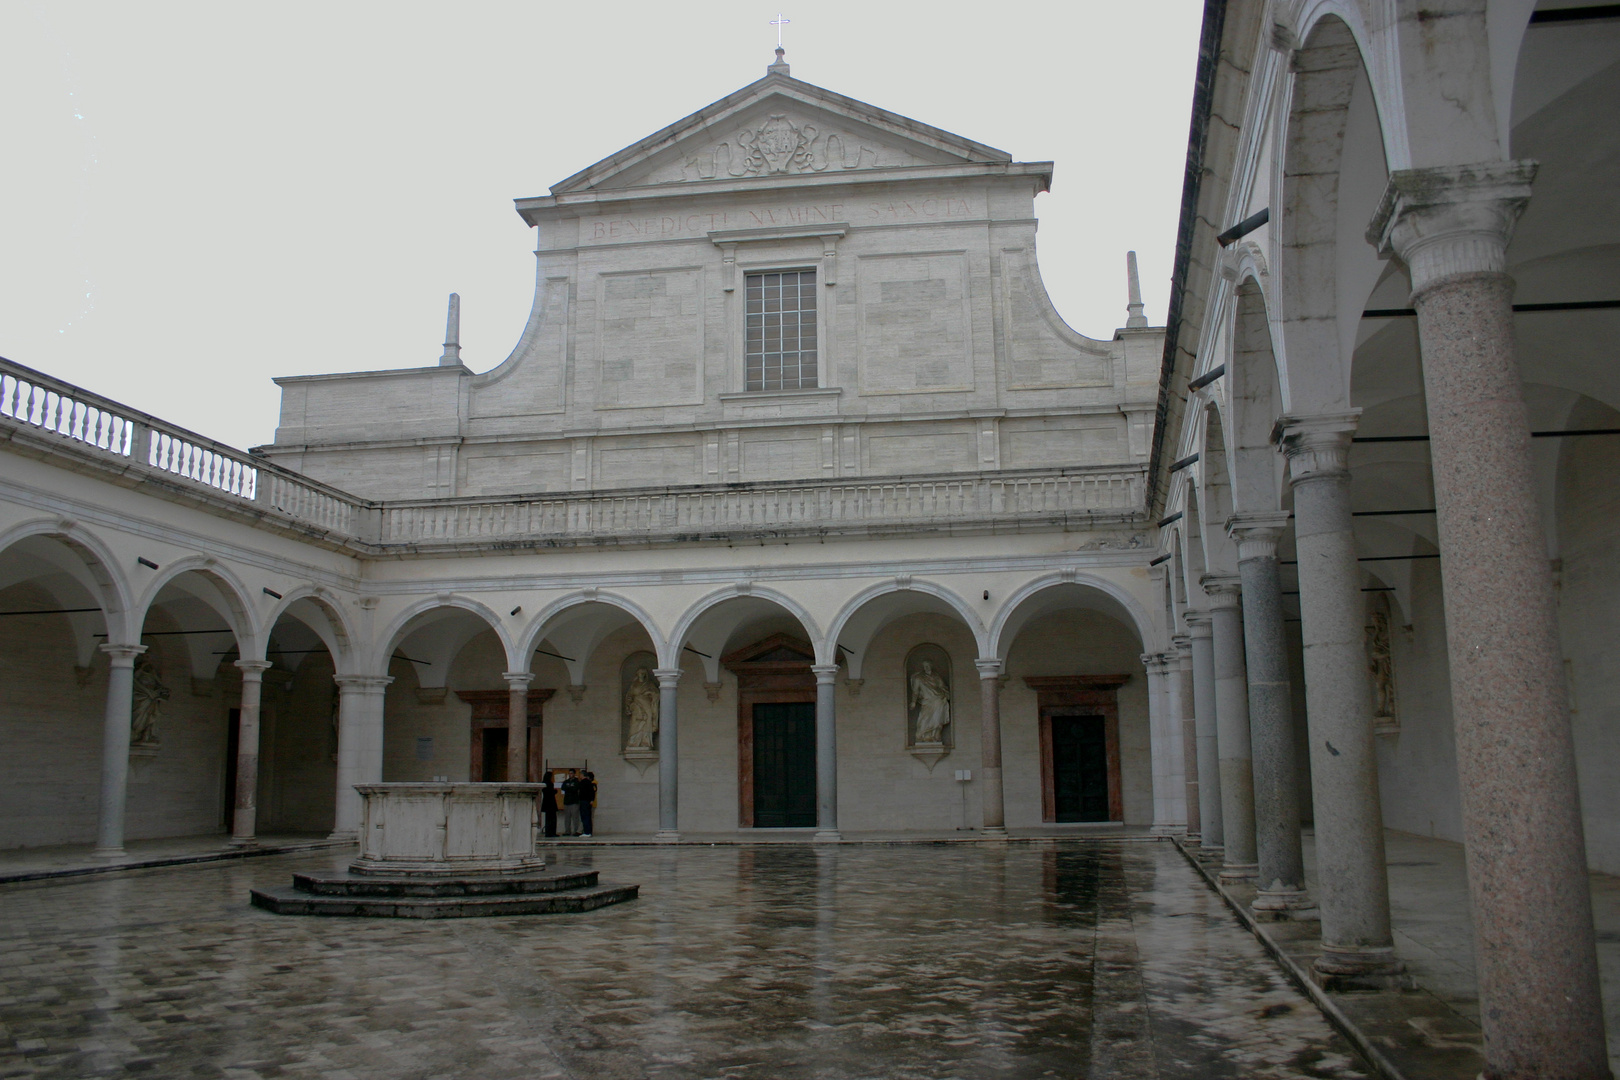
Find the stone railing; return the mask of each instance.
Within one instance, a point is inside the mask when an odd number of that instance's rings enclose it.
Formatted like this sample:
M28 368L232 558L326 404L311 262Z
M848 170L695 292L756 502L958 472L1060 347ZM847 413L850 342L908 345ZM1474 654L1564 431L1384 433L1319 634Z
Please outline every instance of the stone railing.
M1143 513L1145 467L1135 466L1080 467L929 476L743 483L723 485L379 502L362 499L28 368L0 359L0 435L25 453L67 454L150 481L339 546L371 551L448 550L488 545L537 547L661 543L732 536L827 535L930 530L987 530L1121 520Z
M339 535L354 536L368 504L348 494L27 367L0 358L0 423L8 422L26 434L59 439L68 447L112 466L140 471L242 508Z
M626 540L698 538L723 535L864 531L907 528L960 527L1118 517L1140 511L1144 469L1107 467L1020 471L932 477L738 484L721 486L485 498L386 502L380 505L380 544L424 545L522 540L543 545Z

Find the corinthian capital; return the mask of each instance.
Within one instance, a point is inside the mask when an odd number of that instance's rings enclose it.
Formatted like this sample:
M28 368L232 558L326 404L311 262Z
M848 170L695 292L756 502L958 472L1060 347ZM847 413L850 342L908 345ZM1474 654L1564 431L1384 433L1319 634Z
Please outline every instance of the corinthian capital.
M1409 268L1414 298L1440 280L1459 274L1502 271L1505 266L1505 251L1516 223L1529 198L1537 163L1524 160L1394 171L1366 236L1383 256L1395 255Z
M1361 411L1357 409L1342 413L1303 417L1282 417L1278 424L1283 428L1282 449L1288 460L1291 480L1296 484L1312 480L1348 477L1348 450Z

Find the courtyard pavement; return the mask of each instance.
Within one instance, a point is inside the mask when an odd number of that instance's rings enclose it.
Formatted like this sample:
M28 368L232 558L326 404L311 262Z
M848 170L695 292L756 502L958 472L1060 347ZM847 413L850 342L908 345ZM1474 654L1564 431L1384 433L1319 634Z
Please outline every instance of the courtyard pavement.
M668 1078L1361 1077L1371 1073L1170 843L1053 841L1018 845L555 847L554 867L594 867L604 880L641 884L641 899L583 915L435 921L288 918L248 907L248 888L285 883L294 870L341 869L350 851L295 854L0 885L0 1076L432 1078Z

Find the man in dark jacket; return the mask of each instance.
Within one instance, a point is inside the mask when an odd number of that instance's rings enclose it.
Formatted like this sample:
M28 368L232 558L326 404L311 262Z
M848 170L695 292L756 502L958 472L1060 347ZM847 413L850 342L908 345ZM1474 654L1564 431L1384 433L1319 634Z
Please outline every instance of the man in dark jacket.
M585 771L579 781L578 792L582 837L592 837L594 804L597 792L597 787L593 772Z
M543 774L540 806L542 818L543 835L548 838L555 838L557 834L557 802L552 773L548 770Z
M581 830L578 805L579 797L579 779L576 770L571 770L562 783L562 800L563 808L561 828L562 836L577 836Z

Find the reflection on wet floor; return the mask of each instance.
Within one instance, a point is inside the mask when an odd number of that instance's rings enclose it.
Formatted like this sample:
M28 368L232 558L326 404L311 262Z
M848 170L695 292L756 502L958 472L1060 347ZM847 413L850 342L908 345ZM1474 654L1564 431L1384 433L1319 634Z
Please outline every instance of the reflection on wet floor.
M1370 1072L1167 843L1054 842L1040 844L566 849L554 865L599 868L603 880L641 883L641 900L587 914L426 922L278 917L247 906L249 887L283 882L295 870L342 866L349 853L290 856L0 888L0 1076L390 1077L579 1078L1361 1077Z

